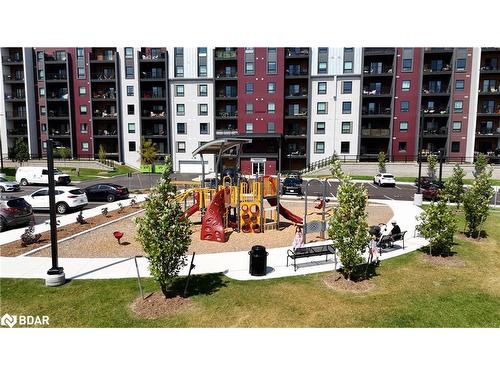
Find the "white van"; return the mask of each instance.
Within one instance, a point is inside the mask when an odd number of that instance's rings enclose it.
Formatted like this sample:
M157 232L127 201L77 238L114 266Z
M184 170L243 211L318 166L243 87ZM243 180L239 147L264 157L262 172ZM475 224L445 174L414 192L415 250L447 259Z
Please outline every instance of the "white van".
M48 168L44 167L33 167L19 167L16 172L15 178L18 183L23 186L30 184L48 184ZM59 169L54 169L54 174L55 184L66 185L70 184L71 180L69 175L62 173Z

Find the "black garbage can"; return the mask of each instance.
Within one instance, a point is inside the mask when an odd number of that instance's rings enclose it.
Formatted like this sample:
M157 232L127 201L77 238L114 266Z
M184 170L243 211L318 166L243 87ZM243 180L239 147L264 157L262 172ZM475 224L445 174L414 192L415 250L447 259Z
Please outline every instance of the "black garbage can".
M249 263L249 273L253 276L265 276L267 267L267 259L268 253L265 247L260 245L254 245L249 253L250 258Z

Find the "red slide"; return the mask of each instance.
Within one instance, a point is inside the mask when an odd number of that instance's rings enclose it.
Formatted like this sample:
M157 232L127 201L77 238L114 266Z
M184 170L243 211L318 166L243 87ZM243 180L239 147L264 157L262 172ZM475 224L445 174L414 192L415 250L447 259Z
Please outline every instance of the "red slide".
M279 205L279 213L285 218L297 224L302 224L304 220L300 217L292 213L292 212L285 208L280 204ZM277 199L275 198L267 198L267 200L272 207L273 205L273 207L277 205Z
M225 235L223 223L223 216L225 211L224 190L219 190L215 195L211 201L204 215L202 220L201 239L205 240L221 242L225 242Z
M180 216L179 221L187 218L194 214L196 212L200 209L199 204L199 192L197 191L195 191L193 195L194 199L194 204L190 207Z

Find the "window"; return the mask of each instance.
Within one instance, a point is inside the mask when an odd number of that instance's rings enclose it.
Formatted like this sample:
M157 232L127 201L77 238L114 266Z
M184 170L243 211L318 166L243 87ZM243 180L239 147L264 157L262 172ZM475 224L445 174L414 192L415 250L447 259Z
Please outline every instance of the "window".
M267 89L268 93L275 93L276 91L276 83L274 82L269 82L267 86Z
M245 67L244 74L247 75L253 75L254 73L254 64L255 56L254 49L252 48L245 48L245 57L244 55Z
M209 123L200 123L200 134L209 134Z
M408 112L409 110L409 101L401 101L400 104L400 111L403 112Z
M77 57L79 58L84 57L84 48L78 48L76 49L77 53Z
M327 92L327 83L325 82L318 82L318 94L326 94Z
M464 101L458 100L454 102L454 112L457 113L461 113L463 110L463 102Z
M408 72L412 71L413 55L413 48L403 48L402 61L402 71L404 72Z
M57 51L55 52L56 60L61 61L66 61L66 52L64 51Z
M40 97L44 97L45 95L45 88L39 88L39 95Z
M84 151L89 151L89 143L87 142L81 142L81 150Z
M198 77L207 77L207 48L205 47L199 47L198 50Z
M268 61L267 66L267 74L276 74L277 70L276 63L276 61Z
M253 83L249 83L251 82L245 84L245 91L247 94L252 93L253 93L254 89Z
M85 105L80 105L80 114L87 114L87 106Z
M46 115L47 111L46 113L46 107L44 106L42 106L41 105L40 110L41 115Z
M135 111L135 106L133 104L129 104L128 103L127 108L128 115L134 115Z
M184 59L183 48L175 47L174 50L174 61L175 65L174 76L177 77L183 77L184 75Z
M125 53L125 58L133 58L133 48L129 47L125 47L124 49Z
M465 86L464 80L456 80L455 83L455 89L460 91L463 90L464 90L464 86Z
M456 152L460 152L460 143L459 141L455 141L451 143L451 152L458 153Z
M47 148L47 141L43 141L42 143L42 147L45 151Z
M327 103L325 102L318 102L317 105L317 114L327 114Z
M44 78L44 71L43 69L39 69L38 72L38 78L39 80L43 80Z
M246 123L245 126L245 132L248 133L253 133L253 123Z
M177 134L187 134L186 123L177 123Z
M134 86L127 86L127 96L134 96Z
M184 85L175 85L175 96L182 97L184 96Z
M342 84L342 93L345 94L351 94L352 92L352 81L343 81Z
M402 83L402 91L409 91L410 89L411 84L410 80L403 80Z
M316 122L315 125L315 134L325 134L325 129L326 127L325 122Z
M318 74L323 74L327 73L328 67L328 48L318 48Z
M128 133L130 134L134 134L136 130L136 128L135 123L128 123Z
M456 64L456 69L459 70L465 70L466 66L466 59L457 59Z
M129 141L128 143L129 147L129 151L131 152L135 152L136 150L136 142L134 141Z
M208 86L205 84L199 84L198 87L198 96L207 96L208 94Z
M47 124L43 123L41 125L41 131L45 133L46 131L47 133Z
M246 113L249 114L253 113L253 104L251 103L246 103Z
M85 77L85 68L81 67L78 67L77 72L77 78L80 79L84 79Z
M275 112L275 103L268 103L267 108L267 112L270 114L274 114Z
M38 51L37 54L37 59L40 61L44 59L44 51Z
M455 132L461 132L462 128L462 122L460 121L454 121L452 125L452 131Z
M208 104L199 104L198 107L198 115L203 116L207 116L208 114Z
M400 124L399 128L400 132L407 132L408 130L408 122L406 121L401 121Z
M342 122L341 127L341 133L344 134L351 134L352 132L352 122Z
M80 126L80 133L84 134L88 133L88 124L86 123L81 123Z
M456 63L456 70L460 71L464 71L466 69L466 65L467 49L465 48L457 48L457 53L456 51L457 56Z
M402 141L398 143L398 151L401 152L406 152L407 150L407 143L406 141Z
M176 107L176 112L178 116L182 116L185 115L185 105L183 104L177 104Z
M315 142L315 153L318 154L323 154L325 151L325 143L323 142Z
M186 143L184 141L181 141L177 142L177 152L180 153L185 153L186 151Z
M132 66L126 66L125 69L125 78L128 79L134 79L134 67Z
M267 51L267 74L276 74L277 72L277 48L268 48Z
M85 96L87 92L86 87L84 86L80 86L79 89L79 95L81 96Z
M344 142L346 141L342 142L341 143L341 153L344 154L349 154L350 152L350 142Z
M342 102L342 113L345 114L350 114L351 112L351 107L352 103L349 101L345 102Z
M353 73L354 50L353 48L344 48L344 56L343 61L344 59L343 73Z
M276 131L276 127L274 122L268 122L267 125L267 132L270 133L275 133Z
M252 62L246 62L245 65L245 73L246 75L250 75L254 74L254 63Z

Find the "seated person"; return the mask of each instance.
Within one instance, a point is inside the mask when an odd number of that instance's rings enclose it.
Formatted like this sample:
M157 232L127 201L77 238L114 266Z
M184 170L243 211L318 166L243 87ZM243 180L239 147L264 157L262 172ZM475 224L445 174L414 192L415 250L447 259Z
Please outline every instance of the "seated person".
M394 221L391 223L393 226L393 227L390 233L390 234L394 236L395 235L397 235L401 233L401 229L400 228L397 224L396 221Z

